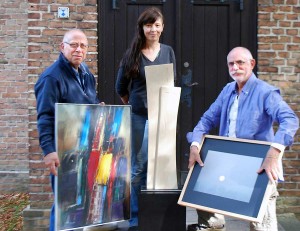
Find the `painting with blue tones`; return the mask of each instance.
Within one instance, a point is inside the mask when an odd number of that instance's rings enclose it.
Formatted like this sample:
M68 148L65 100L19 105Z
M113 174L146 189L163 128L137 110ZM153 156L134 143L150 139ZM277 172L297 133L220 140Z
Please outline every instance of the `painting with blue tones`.
M95 105L61 104L56 104L55 124L56 144L57 151L60 161L60 165L58 168L58 175L55 180L55 200L56 230L74 230L106 223L128 220L130 216L130 162L131 118L131 106Z

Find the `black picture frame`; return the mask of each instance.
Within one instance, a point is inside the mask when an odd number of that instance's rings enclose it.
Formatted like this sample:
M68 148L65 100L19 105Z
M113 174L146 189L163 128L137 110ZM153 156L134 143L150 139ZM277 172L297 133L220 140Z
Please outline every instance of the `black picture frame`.
M261 222L266 209L267 202L271 192L271 184L266 173L257 174L257 171L261 165L270 147L271 142L249 140L209 135L205 135L200 146L200 155L204 164L203 168L197 163L190 169L186 180L177 204L209 212L221 214L249 221L257 222Z

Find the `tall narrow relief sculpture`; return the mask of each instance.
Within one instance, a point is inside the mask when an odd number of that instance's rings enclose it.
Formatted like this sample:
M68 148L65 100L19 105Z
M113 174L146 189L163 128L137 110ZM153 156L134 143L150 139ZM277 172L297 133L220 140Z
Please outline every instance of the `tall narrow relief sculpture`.
M148 148L148 164L147 185L147 189L178 189L176 167L176 130L178 109L181 89L177 87L174 87L174 77L173 64L164 64L162 65L154 65L145 67L147 86L148 112L149 129Z

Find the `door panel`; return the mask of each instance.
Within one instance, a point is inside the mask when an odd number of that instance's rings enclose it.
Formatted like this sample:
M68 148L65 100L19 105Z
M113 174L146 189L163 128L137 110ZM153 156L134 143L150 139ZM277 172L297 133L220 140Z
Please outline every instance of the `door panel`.
M252 0L147 0L104 0L99 2L99 84L98 89L100 99L109 104L122 104L115 91L116 75L121 58L128 47L134 35L137 18L144 9L150 6L155 6L160 8L165 18L165 27L162 35L161 42L172 46L175 52L177 64L177 76L176 85L181 87L181 99L178 117L177 152L177 159L179 183L182 187L187 173L189 145L186 140L186 133L191 131L205 111L215 99L227 82L231 81L227 71L226 57L230 49L236 46L244 46L250 49L255 59L257 55L257 1ZM211 134L216 134L218 130L214 130Z

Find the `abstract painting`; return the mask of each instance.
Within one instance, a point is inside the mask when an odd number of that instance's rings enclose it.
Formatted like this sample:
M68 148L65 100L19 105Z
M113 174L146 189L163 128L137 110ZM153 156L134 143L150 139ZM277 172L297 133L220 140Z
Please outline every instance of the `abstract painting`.
M55 203L56 225L56 230L71 230L88 226L93 226L106 223L130 219L130 162L131 118L130 120L131 107L127 106L62 104L56 104L56 110L55 119L56 145L60 163L58 170L58 175L55 180Z

